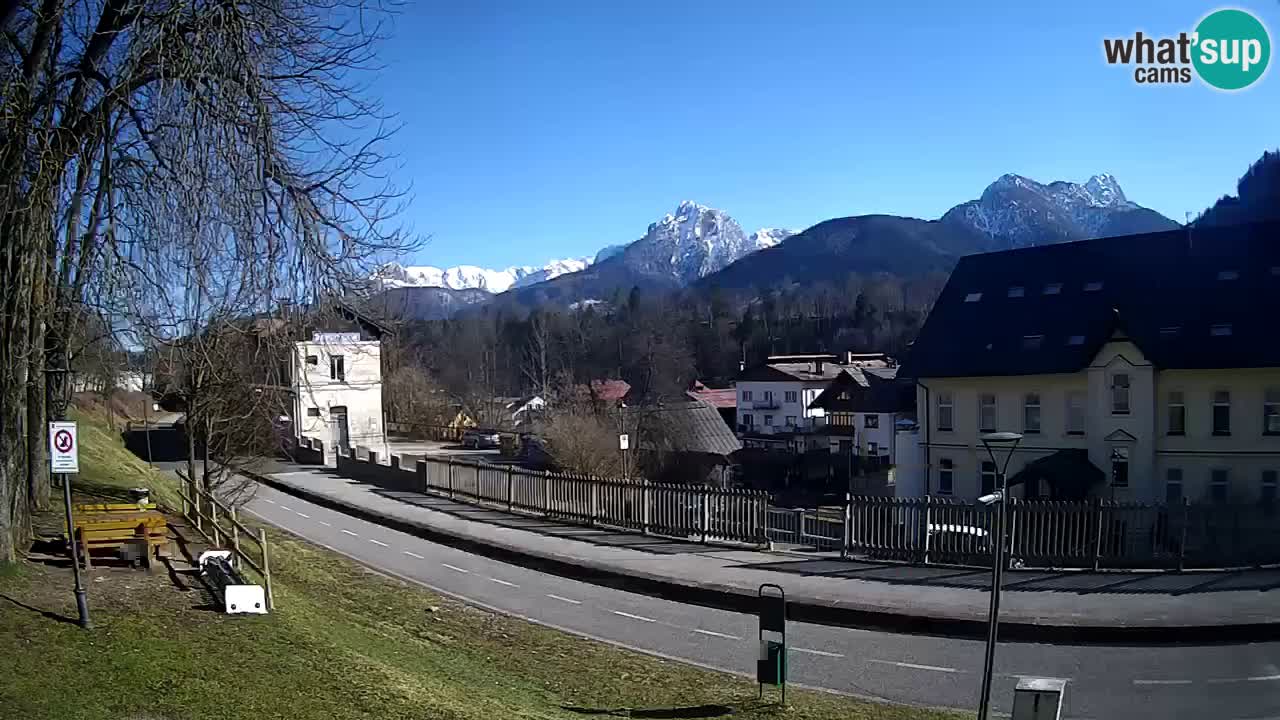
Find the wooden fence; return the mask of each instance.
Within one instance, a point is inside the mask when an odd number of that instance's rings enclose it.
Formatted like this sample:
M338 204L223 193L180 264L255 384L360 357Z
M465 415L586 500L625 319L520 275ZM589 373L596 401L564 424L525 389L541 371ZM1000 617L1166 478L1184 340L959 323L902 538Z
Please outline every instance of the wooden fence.
M237 508L223 502L179 472L182 486L179 490L183 505L183 514L191 525L216 549L227 549L232 551L232 563L239 571L247 566L262 578L267 598L268 609L274 609L274 605L267 539L263 529L252 529L239 522ZM254 553L246 551L250 547L257 547Z

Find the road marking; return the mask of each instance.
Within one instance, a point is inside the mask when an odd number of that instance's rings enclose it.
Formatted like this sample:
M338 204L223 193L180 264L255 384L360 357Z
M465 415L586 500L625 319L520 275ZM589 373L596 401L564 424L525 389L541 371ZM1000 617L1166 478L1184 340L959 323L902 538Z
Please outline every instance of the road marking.
M912 669L934 671L948 673L958 673L962 671L955 668L935 666L911 663L904 662L883 660L871 658L867 658L868 662L883 664Z
M791 649L797 652L835 658L844 658L842 654L796 647Z
M614 614L636 620L641 621L652 623L656 622L656 620L632 614L620 611L612 611Z
M407 555L419 559L425 559L425 557L410 551L401 551Z
M578 605L582 605L582 602L557 595L553 594L547 594L547 597L571 604Z
M1207 682L1211 684L1216 684L1240 682L1251 682L1274 681L1280 680L1280 674L1274 674L1276 675L1254 676L1238 678L1232 678L1210 679Z
M332 527L332 525L328 522L322 520L318 520L317 522L322 525L328 527Z
M506 586L518 588L519 585L503 580L498 579L494 578L487 578L492 582Z
M262 498L263 501L267 503L275 505L276 504L278 504L274 501L266 498Z
M358 534L349 530L345 529L342 529L341 532L342 532L349 535L358 537Z
M466 574L470 572L470 571L459 567L444 563L442 563L442 566L453 571Z
M294 511L295 513L301 517L309 519L311 518L311 516L303 513L302 512Z
M384 547L389 547L388 544L375 539L370 538L368 541L374 544Z
M713 631L695 628L693 631L694 633L727 639L737 640L741 640L741 638L733 635L725 634Z
M1179 680L1157 679L1136 679L1132 681L1134 685L1156 685L1160 686L1171 685L1188 685L1192 684L1192 680Z
M292 509L286 506L282 505L278 506L283 510L288 511L293 511Z

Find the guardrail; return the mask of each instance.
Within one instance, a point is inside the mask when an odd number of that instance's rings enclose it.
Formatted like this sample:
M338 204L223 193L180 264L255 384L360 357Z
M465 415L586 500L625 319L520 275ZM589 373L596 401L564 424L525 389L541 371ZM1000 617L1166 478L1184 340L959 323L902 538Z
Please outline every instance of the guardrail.
M1014 499L1009 502L1007 539L1010 564L1022 567L1072 569L1139 569L1244 568L1280 563L1280 507L1257 505L1207 505L1203 504L1151 505L1096 500L1089 502L1028 501ZM947 498L910 498L850 496L843 507L809 510L769 509L769 536L773 541L803 544L869 559L931 564L990 566L994 508Z
M338 473L393 489L435 494L464 502L549 518L566 523L631 530L701 542L732 542L759 546L767 543L767 494L757 491L727 490L697 485L671 485L536 471L515 467L449 459L426 458L418 461L412 470L401 468L401 457L392 455L390 465L378 465L376 453L366 460L339 450Z
M182 511L192 527L216 549L226 549L231 551L235 569L242 570L247 566L262 578L266 592L268 609L274 609L268 546L265 530L249 528L239 521L237 509L221 501L207 490L199 487L182 472L177 471L183 485L178 491L183 503ZM257 545L257 558L245 551L242 538L250 545Z

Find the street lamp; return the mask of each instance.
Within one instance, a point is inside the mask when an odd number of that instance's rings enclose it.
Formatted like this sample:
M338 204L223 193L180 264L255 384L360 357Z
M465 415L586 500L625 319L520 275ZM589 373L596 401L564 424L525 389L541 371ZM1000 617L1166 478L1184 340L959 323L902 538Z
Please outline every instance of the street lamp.
M988 505L995 504L995 521L991 536L994 542L992 552L993 556L992 579L987 639L978 720L989 720L990 701L995 651L997 638L1004 558L1006 506L1006 470L1014 452L1023 435L1012 432L995 432L982 435L981 440L996 471L996 486L992 493L980 497L979 501ZM997 462L992 445L1009 448L1002 466Z
M71 483L69 473L59 473L62 486L67 530L67 537L71 555L74 584L74 591L78 614L78 625L89 630L92 626L90 619L85 590L81 579L79 549L75 539L73 517ZM66 367L60 368L46 368L45 372L50 390L49 396L51 417L55 420L65 420L74 384L74 371Z

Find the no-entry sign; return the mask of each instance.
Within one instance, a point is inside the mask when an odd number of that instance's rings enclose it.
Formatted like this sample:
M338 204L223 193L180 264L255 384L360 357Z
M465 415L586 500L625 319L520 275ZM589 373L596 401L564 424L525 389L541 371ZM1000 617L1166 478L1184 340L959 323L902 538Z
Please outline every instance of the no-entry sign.
M78 473L78 444L76 423L67 421L49 422L50 464L51 473Z

